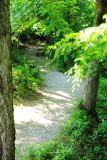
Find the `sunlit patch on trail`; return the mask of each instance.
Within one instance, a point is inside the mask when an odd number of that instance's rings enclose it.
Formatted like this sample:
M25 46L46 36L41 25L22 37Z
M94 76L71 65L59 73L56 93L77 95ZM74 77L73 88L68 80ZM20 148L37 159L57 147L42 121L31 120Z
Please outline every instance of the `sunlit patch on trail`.
M15 115L15 122L20 124L21 123L32 121L37 123L40 124L44 125L45 126L52 124L52 121L45 118L42 112L43 111L39 111L31 107L27 107L25 108L15 108L14 117Z

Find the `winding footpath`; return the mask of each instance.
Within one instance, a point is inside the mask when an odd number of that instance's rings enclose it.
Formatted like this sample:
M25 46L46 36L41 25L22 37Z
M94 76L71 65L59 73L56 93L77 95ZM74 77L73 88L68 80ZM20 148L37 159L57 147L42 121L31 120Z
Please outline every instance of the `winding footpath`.
M37 48L34 46L30 46L30 47L21 51L22 53L27 55L30 58L35 60L35 63L39 64L40 68L40 70L44 73L45 79L44 84L41 88L37 93L38 96L31 100L23 100L20 106L15 106L14 110L14 114L16 133L16 147L25 146L23 145L33 144L36 146L44 142L53 140L55 137L57 132L60 128L61 125L66 121L75 105L74 103L76 98L81 98L83 93L84 83L85 82L79 82L78 84L74 85L75 84L73 78L70 77L58 71L54 66L52 71L50 71L48 67L46 65L48 61L49 60L41 56L39 58L37 55Z

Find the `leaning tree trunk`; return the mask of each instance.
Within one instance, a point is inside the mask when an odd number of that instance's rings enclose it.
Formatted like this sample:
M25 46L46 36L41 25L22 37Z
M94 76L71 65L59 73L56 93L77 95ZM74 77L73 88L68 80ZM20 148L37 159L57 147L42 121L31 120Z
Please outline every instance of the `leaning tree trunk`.
M98 90L100 76L101 64L98 62L93 62L91 64L90 63L89 74L87 78L85 87L83 95L83 100L81 106L83 107L81 108L85 110L89 113L87 114L90 114L94 116L98 115L96 113L96 105ZM106 12L107 14L107 1L105 0L96 0L96 15L94 25L96 26L100 25L103 21L103 16ZM92 68L97 65L98 66L96 71L93 71ZM94 76L93 77L93 72L96 75ZM91 73L90 71L91 69Z
M11 59L10 55L11 51L10 46L10 32L9 7L9 0L0 0L0 160L14 160L15 154L15 149L14 145L15 135L14 125L13 114L12 95L12 83L11 85L12 80L11 71L11 63L10 59Z

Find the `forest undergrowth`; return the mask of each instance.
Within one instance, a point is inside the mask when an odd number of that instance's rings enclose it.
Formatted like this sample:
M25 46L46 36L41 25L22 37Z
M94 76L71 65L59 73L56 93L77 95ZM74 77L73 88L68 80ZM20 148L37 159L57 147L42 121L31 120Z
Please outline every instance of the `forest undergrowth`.
M12 53L12 68L13 84L13 90L14 102L16 103L20 103L20 100L24 98L26 99L27 98L30 96L30 98L35 95L36 91L37 90L39 89L41 84L42 84L44 78L42 73L39 68L38 64L35 63L35 61L28 58L27 57L26 55L22 54L20 50L18 49L13 48Z

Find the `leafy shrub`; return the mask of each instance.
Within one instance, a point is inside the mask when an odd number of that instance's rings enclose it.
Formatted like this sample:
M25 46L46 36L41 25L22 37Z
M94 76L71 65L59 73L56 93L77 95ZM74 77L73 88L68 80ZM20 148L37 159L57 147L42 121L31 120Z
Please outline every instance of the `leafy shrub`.
M12 70L13 76L13 86L14 96L21 96L30 95L32 91L33 90L34 90L38 89L40 85L42 82L43 78L40 71L39 70L39 69L35 63L34 61L29 60L26 56L20 55L20 53L15 50L13 52L13 72Z
M52 62L55 61L56 65L59 70L59 71L66 72L72 67L74 66L74 61L77 56L77 53L76 53L80 47L79 40L80 42L79 35L78 33L71 33L66 35L65 36L61 41L60 41L56 43L54 44L56 45L52 45L47 48L47 52L46 53L48 57L52 59Z
M102 67L105 71L105 75L107 71L107 64L105 58L106 60L107 51L106 53L107 47L107 34L106 27L107 29L107 24L102 24L101 26L88 28L84 30L77 33L74 33L66 34L64 38L60 41L49 47L47 51L47 55L52 58L52 62L54 61L59 69L60 71L64 71L64 72L69 70L69 74L75 73L79 75L78 76L82 77L86 76L85 77L89 74L89 71L90 63L95 61L97 62L101 62L103 65L103 67ZM96 63L96 66L92 69L95 70L96 70L98 63Z

